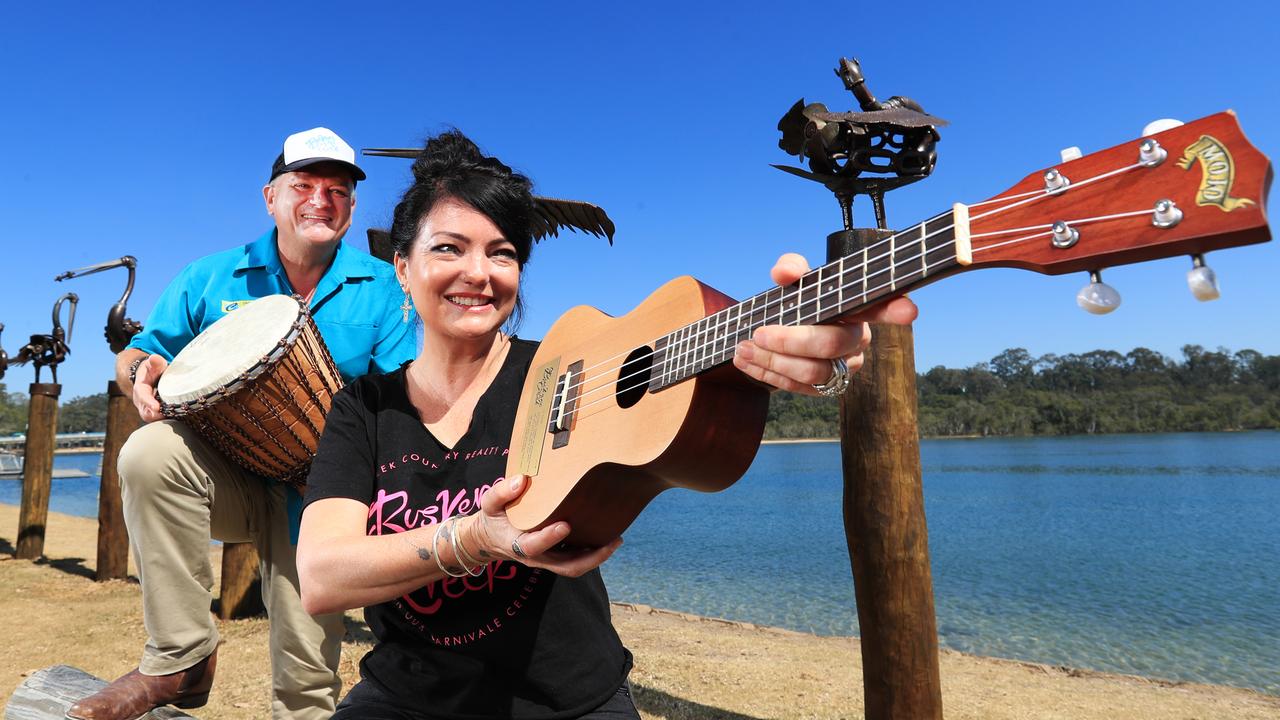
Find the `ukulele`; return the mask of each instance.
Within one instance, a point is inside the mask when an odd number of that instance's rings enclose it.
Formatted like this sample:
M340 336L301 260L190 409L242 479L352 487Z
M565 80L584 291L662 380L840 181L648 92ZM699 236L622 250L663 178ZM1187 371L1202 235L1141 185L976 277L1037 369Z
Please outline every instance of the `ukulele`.
M570 545L598 546L620 535L658 493L674 486L709 492L727 488L747 471L762 438L770 392L731 365L734 347L761 326L828 323L956 273L987 267L1015 267L1052 275L1180 256L1270 240L1264 206L1272 175L1270 163L1243 135L1234 113L1224 112L1035 172L999 195L971 205L962 204L807 273L792 285L775 288L738 302L686 275L666 283L626 316L614 318L586 305L570 309L550 329L534 357L522 391L508 458L507 475L529 475L530 487L507 509L511 523L527 531L564 519L571 524Z

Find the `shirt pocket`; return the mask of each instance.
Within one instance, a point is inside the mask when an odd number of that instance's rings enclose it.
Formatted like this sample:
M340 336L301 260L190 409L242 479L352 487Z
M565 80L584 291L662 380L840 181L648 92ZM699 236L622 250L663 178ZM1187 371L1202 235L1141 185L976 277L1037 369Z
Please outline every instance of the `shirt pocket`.
M317 320L316 324L327 347L345 382L368 373L372 351L379 331L376 325Z

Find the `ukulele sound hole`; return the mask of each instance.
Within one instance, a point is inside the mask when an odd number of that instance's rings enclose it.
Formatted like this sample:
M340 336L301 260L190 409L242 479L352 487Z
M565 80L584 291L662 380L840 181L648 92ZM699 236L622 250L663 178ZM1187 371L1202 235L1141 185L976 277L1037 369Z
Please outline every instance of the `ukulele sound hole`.
M617 401L619 406L625 409L634 406L644 396L651 378L653 349L646 346L634 350L629 354L621 369L617 389Z

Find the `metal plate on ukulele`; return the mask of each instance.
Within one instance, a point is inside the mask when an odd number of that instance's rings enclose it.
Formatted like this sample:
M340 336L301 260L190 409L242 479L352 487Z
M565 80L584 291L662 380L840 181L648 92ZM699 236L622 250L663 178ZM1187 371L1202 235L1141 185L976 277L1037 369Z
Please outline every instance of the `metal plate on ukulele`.
M548 432L548 424L555 398L556 384L561 357L557 357L544 364L530 369L530 378L537 378L531 389L522 435L517 450L517 468L519 473L530 477L538 475L545 436Z

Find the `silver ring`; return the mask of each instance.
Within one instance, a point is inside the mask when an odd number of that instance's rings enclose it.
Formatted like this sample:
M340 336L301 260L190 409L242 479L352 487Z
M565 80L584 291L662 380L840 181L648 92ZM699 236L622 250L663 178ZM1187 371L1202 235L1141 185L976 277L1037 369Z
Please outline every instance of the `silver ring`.
M844 393L850 383L850 375L846 361L842 358L831 359L832 369L832 376L823 383L813 385L814 389L822 396L827 397L838 396Z
M513 553L517 556L521 558L527 558L528 557L525 552L520 545L518 541L518 536L515 538L513 538L511 546Z

